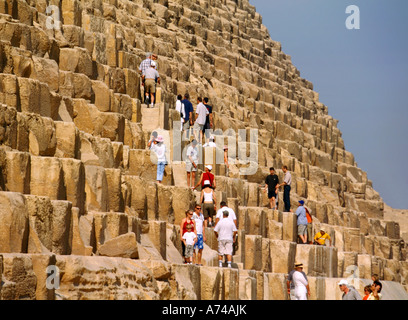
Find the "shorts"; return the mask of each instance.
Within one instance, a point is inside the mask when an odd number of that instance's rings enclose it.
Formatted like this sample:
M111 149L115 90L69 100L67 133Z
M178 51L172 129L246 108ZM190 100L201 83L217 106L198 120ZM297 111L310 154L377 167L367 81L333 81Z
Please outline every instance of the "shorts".
M155 93L156 91L156 84L155 80L150 79L146 79L145 82L145 92Z
M268 190L268 197L269 199L274 198L276 198L276 194L275 190Z
M184 122L183 125L183 130L188 130L190 128L190 124L189 120L188 120Z
M219 240L218 245L218 251L219 255L232 255L233 249L233 241L231 240Z
M208 219L209 217L213 218L214 214L215 214L214 205L213 203L203 203L202 207L202 211L205 219Z
M185 255L183 255L187 258L192 257L193 255L194 249L194 245L187 245L185 251Z
M202 250L204 247L203 235L201 234L197 234L197 241L194 246L194 249L197 249Z
M204 127L204 124L200 124L196 122L195 122L194 126L194 130L197 131L203 131Z
M186 171L189 172L196 172L197 170L197 168L193 166L191 162L186 162Z
M307 233L307 225L298 225L298 235L306 235Z

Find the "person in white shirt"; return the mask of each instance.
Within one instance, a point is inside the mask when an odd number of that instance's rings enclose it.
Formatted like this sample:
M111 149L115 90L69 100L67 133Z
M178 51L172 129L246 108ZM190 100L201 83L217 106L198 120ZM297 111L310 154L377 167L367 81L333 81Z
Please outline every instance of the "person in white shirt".
M206 122L206 118L209 113L208 109L206 107L203 103L201 97L198 97L197 100L198 106L197 104L196 111L196 116L197 114L196 120L194 124L194 128L195 136L198 137L198 132L197 132L199 129L199 142L201 143L203 140L203 132L204 126Z
M183 131L183 127L185 114L185 107L181 100L182 100L182 95L178 95L177 98L176 105L175 109L180 113L180 117L181 125L180 131Z
M187 232L185 232L182 238L182 240L184 243L186 248L185 253L185 257L188 261L189 264L192 264L193 255L194 251L194 246L197 240L197 237L195 233L193 231L192 233L192 228L191 224L186 226Z
M148 146L156 155L157 157L157 175L156 179L158 183L161 183L163 179L165 167L167 163L166 158L166 147L164 143L163 144L164 140L162 136L158 135L156 139L153 141L149 141Z
M198 204L196 204L192 219L195 221L196 227L197 236L197 240L194 246L193 259L193 263L194 263L199 266L202 266L201 260L202 258L202 254L204 247L204 243L206 240L205 233L205 229L207 226L207 221L204 217L203 213L201 211L201 206ZM197 255L196 253L196 249L198 249Z
M186 159L187 182L188 187L193 188L194 188L195 180L195 174L197 171L198 160L198 156L197 141L193 140L189 147L187 148Z
M229 214L228 210L224 210L223 215L223 219L214 227L214 232L218 240L219 267L222 267L222 262L224 254L227 258L227 262L228 268L231 268L233 245L235 242L236 235L237 233L237 229L234 223L229 219L227 219Z
M229 219L234 222L234 223L237 228L237 220L236 215L233 209L228 207L225 201L221 201L220 205L220 209L218 210L216 214L215 225L224 218L223 215L223 211L227 210L229 214L228 216L228 220Z
M303 264L299 263L295 263L295 270L297 270L293 273L292 280L295 287L294 300L307 300L307 296L309 295L310 297L310 292L308 282L302 272L303 268Z

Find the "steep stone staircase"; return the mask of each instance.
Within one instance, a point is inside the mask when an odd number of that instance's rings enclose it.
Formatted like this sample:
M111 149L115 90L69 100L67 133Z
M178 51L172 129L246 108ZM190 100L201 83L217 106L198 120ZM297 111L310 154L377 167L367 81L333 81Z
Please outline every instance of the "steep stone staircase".
M313 299L339 299L341 294L337 287L339 278L348 278L361 290L375 272L380 275L385 299L407 299L408 268L405 244L400 237L398 222L384 220L384 203L365 173L357 165L352 154L346 149L335 119L328 115L328 108L321 102L311 83L302 78L278 42L271 40L260 16L247 0L152 0L61 0L0 0L0 220L0 298L6 299L287 299L286 276L296 261L303 261L309 280ZM217 203L224 199L238 215L239 233L233 269L217 268L217 243L212 229L208 227L203 267L182 265L179 225L185 213L199 198L199 192L187 187L182 153L188 142L179 140L173 121L178 119L174 109L176 95L189 92L193 103L198 96L208 96L213 107L217 141L237 146L237 155L256 163L254 172L239 171L247 166L232 159L228 177L224 163L214 163L214 155L203 155L203 162L215 164ZM283 202L276 211L267 208L268 200L260 188L272 165L283 180L282 165L287 165L293 176L292 209L296 209L298 200L303 199L312 210L314 231L323 226L332 237L334 247L297 245L296 215L283 211ZM148 51L158 53L161 82L161 97L154 109L142 105L138 67ZM156 169L146 144L154 129L165 135L170 162L162 184L155 183ZM49 27L50 23L50 5L60 15L61 29ZM54 266L58 267L59 287L47 285ZM249 134L257 129L256 142ZM255 159L250 148L258 150Z

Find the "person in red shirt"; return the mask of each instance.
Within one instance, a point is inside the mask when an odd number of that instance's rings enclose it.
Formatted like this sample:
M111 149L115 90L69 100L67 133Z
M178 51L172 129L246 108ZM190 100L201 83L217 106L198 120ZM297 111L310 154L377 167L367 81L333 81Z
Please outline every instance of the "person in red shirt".
M204 186L204 181L208 180L209 182L210 180L211 188L214 190L216 187L215 178L214 174L211 173L212 167L211 165L206 165L205 168L205 172L202 173L199 181L195 187L194 186L193 190L196 189L201 183L202 190Z
M187 233L187 225L192 225L191 232L193 232L197 235L195 223L196 222L192 219L193 215L193 211L191 210L187 210L185 213L186 217L181 221L180 226L180 239L183 239L183 236L186 231ZM184 264L189 262L185 257L185 253L186 247L183 241L182 242L182 253L185 260Z

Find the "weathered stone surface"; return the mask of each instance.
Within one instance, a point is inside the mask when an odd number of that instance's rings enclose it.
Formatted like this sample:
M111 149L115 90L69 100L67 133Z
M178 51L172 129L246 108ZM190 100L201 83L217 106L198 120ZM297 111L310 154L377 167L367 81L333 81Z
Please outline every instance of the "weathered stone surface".
M12 253L2 253L2 279L1 300L34 300L36 297L36 292L37 278L33 270L33 264L30 256L22 254Z
M66 199L66 190L64 184L64 174L61 163L58 158L46 157L31 156L31 166L30 189L31 194L41 196L46 196L53 200L62 200Z
M24 196L19 193L11 192L6 192L0 191L0 227L2 231L0 233L0 252L10 253L14 252L19 253L26 252L27 248L29 225L26 200L25 200Z
M8 253L7 257L0 256L0 297L10 299L287 299L285 278L296 260L303 260L314 300L341 299L337 277L361 277L354 281L360 291L373 272L379 274L382 281L396 284L383 289L386 297L407 297L401 291L408 281L406 234L403 213L389 217L386 206L364 171L358 168L352 153L346 150L337 121L332 118L310 82L302 78L278 42L271 40L260 16L248 1L216 1L206 10L207 2L175 1L91 1L63 0L59 5L62 29L49 28L48 1L0 1L0 183L0 251ZM195 108L198 96L208 96L212 106L216 141L228 146L229 168L207 148L197 174L197 179L207 163L212 163L217 183L217 205L225 199L237 214L239 233L234 249L232 270L218 268L218 243L212 228L207 228L202 267L182 265L179 223L199 199L200 193L187 187L185 164L181 157L189 141L178 142L173 121L181 119L175 109L175 95L187 93ZM304 199L313 216L313 234L323 226L332 238L333 248L298 245L296 210L299 199ZM138 68L147 51L157 53L161 83L157 90L155 108L148 108L143 102ZM278 210L267 209L269 201L262 188L272 165L283 182L283 164L292 172L291 212L284 212L282 187L278 193ZM145 147L154 129L164 136L169 160L162 185L156 183L156 156ZM56 264L61 269L60 289L46 289L43 269ZM249 134L257 129L257 140Z
M114 257L118 257L136 259L138 258L138 248L136 240L136 234L132 233L127 233L111 239L106 241L100 246L98 251L99 255L103 256Z

